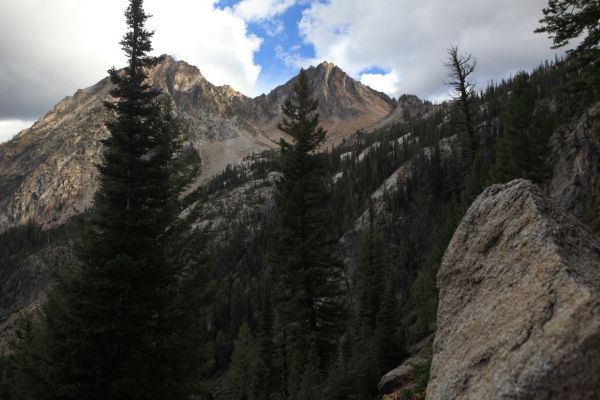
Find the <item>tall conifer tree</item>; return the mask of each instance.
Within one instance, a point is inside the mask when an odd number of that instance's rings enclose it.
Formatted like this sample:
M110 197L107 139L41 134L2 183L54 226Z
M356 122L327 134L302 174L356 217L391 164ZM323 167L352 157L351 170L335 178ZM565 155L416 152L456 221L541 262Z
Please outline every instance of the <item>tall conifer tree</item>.
M448 74L449 80L447 83L455 92L455 99L459 109L461 117L461 124L467 138L464 151L468 161L472 162L479 147L479 140L478 133L476 129L475 114L472 108L472 104L475 93L475 85L470 79L476 67L476 61L472 54L462 54L457 46L451 46L447 51L448 56L445 65L448 69Z
M131 0L125 14L129 29L120 43L128 58L128 66L120 72L113 68L109 72L115 87L111 93L116 102L106 103L115 116L108 126L111 135L105 140L98 188L94 200L94 208L77 246L78 264L59 283L49 297L37 335L30 343L39 343L34 354L25 355L17 364L20 386L19 397L26 399L87 399L91 400L186 399L191 391L191 380L196 378L199 345L192 331L197 316L190 308L191 291L186 287L196 276L187 259L185 263L166 249L173 244L171 234L182 230L176 228L180 194L195 169L186 169L178 158L182 153L179 127L172 115L172 110L159 91L148 84L146 70L156 62L150 57L152 33L144 27L148 17L143 8L143 0ZM18 368L33 357L39 359L38 365L28 370ZM38 379L43 381L28 392L26 382Z
M527 73L522 72L517 75L512 84L510 97L506 107L504 118L505 122L504 132L496 141L496 161L491 173L492 181L497 182L505 182L517 178L526 178L539 183L545 179L549 172L549 166L547 161L549 150L549 140L553 127L549 111L543 107L536 110L536 93Z
M289 367L290 378L288 382L319 382L319 376L323 374L332 360L343 319L342 266L337 254L337 242L332 232L332 224L327 206L329 197L323 154L319 153L319 148L325 137L325 131L318 126L317 101L313 100L306 71L302 70L294 86L294 95L282 107L284 118L278 127L294 141L281 140L280 169L282 176L277 185L276 200L276 210L278 221L277 243L272 251L275 271L278 278L278 318L283 334L288 359L283 364ZM300 398L297 390L292 388L289 393L291 398ZM284 378L289 375L284 370Z

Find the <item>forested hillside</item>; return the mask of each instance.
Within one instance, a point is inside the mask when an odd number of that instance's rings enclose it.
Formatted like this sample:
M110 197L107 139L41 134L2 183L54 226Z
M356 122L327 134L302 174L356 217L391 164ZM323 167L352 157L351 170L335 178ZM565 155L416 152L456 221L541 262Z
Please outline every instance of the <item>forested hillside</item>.
M343 137L334 147L321 127L315 92L304 69L288 87L293 93L282 105L279 148L252 154L198 186L193 185L199 163L192 149L184 147L181 127L169 103L147 84L145 69L157 62L147 55L152 33L143 29L146 16L139 1L132 0L127 16L131 30L122 43L132 60L124 73L111 70L115 101L107 106L117 117L108 125L111 135L105 140L95 207L48 231L32 224L8 229L0 234L0 320L3 328L0 399L151 398L240 400L299 399L362 400L380 398L380 377L403 362L419 344L436 332L438 301L437 273L452 237L472 202L490 185L524 178L533 182L560 207L568 211L589 228L589 237L600 234L600 96L597 45L542 64L537 69L479 88L470 81L475 58L453 46L439 60L447 63L454 99L435 105L406 95L397 102L407 105L404 115ZM413 366L410 386L401 392L401 398L424 399L431 359L426 356ZM95 360L94 368L87 369L89 359Z
M406 349L435 331L437 300L435 276L451 236L470 203L488 185L522 177L531 179L552 194L553 175L561 144L577 122L599 98L593 90L578 90L588 76L590 69L573 69L569 62L560 61L543 64L530 75L522 73L509 80L492 85L474 95L472 104L481 145L472 161L465 155L460 112L455 102L441 104L431 115L370 133L357 132L354 137L324 155L332 191L328 206L345 264L343 285L346 289L348 312L341 325L347 326L338 346L338 360L323 388L331 398L367 398L375 395L379 377L402 360ZM214 239L209 251L217 285L212 312L211 335L214 341L214 373L209 380L218 398L261 398L260 380L264 373L274 379L270 392L274 396L280 389L281 354L277 353L278 339L272 293L275 283L268 253L277 221L271 212L273 187L279 176L277 154L272 152L254 156L241 165L229 168L191 196L190 201L198 199L192 208L204 210L196 217L210 227L211 215L219 215L211 234ZM579 217L597 230L597 201L599 193L597 181L576 201L583 203ZM273 369L265 372L261 360L266 347L273 358ZM597 169L598 137L592 139L594 155L589 166ZM215 212L216 203L226 205Z

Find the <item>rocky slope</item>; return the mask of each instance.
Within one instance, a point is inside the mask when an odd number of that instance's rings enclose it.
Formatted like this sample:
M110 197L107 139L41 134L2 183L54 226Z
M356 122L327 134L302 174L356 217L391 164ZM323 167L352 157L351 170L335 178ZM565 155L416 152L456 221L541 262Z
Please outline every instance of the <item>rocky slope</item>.
M97 173L95 166L100 160L101 148L100 141L108 134L105 124L109 116L102 102L110 98L111 82L107 78L94 85L62 100L49 112L32 126L7 143L0 145L0 230L32 220L46 227L62 224L65 220L89 207L95 190ZM266 147L245 136L244 122L237 118L235 111L249 99L227 87L216 87L205 80L196 68L166 56L149 74L150 80L173 98L176 111L182 120L187 138L203 154L204 145L211 142L222 143L222 149L235 153L230 157L241 157L228 143L236 138L242 155ZM211 158L207 156L204 161L210 164ZM228 158L218 155L222 159Z
M566 130L560 130L555 136L552 144L554 157L553 161L554 169L550 189L552 196L558 204L597 230L600 230L600 102L588 108L582 116Z
M321 117L321 126L328 131L327 142L336 144L352 133L375 125L390 115L396 107L397 102L385 95L359 83L350 77L338 67L328 62L324 62L315 67L310 67L306 71L314 97L319 101L318 111ZM271 139L279 137L280 133L276 127L277 123L281 120L281 114L279 110L292 91L296 78L276 88L268 94L260 96L253 100L254 121L262 134Z
M23 313L37 309L44 301L48 290L54 281L56 272L62 270L68 263L71 258L72 248L68 243L62 243L44 248L33 252L22 260L15 262L11 268L0 268L0 354L6 354L10 352L10 345Z
M100 161L100 142L107 134L105 123L109 116L103 105L109 94L112 85L107 77L90 88L77 91L73 96L66 97L29 129L24 130L11 141L0 145L0 230L32 220L46 227L60 225L71 216L89 208L95 188L96 172L94 165ZM198 68L164 55L160 62L148 73L152 84L163 89L173 100L175 110L182 121L187 138L200 154L203 164L202 180L206 180L229 164L238 162L248 155L276 146L275 141L281 136L276 126L281 117L281 105L290 96L295 78L266 95L251 99L226 86L214 86L204 78ZM322 126L329 130L328 143L338 143L350 134L378 123L398 111L398 102L355 81L334 65L326 62L307 70L311 85L318 100ZM421 108L432 107L417 100Z
M103 105L112 86L107 78L94 85L65 98L29 129L24 130L11 141L0 145L0 230L32 220L46 227L60 225L71 216L84 210L90 206L96 183L96 170L94 165L100 161L101 147L100 142L107 134L105 123L109 116ZM281 119L280 106L290 95L295 79L275 89L271 93L251 99L226 86L214 86L204 78L197 68L164 55L161 60L148 74L153 85L159 87L173 99L175 110L183 122L184 131L188 140L199 152L203 162L202 180L206 180L227 165L242 160L245 156L276 146L275 141L280 137L275 125ZM306 71L319 104L322 126L329 130L328 143L337 143L355 131L368 128L390 116L397 107L394 100L355 81L333 64L323 63Z
M600 392L600 242L584 225L555 205L534 185L524 180L517 180L504 185L495 185L487 189L472 205L455 233L446 253L437 278L440 295L437 324L438 328L434 342L431 376L427 390L427 399L594 399Z

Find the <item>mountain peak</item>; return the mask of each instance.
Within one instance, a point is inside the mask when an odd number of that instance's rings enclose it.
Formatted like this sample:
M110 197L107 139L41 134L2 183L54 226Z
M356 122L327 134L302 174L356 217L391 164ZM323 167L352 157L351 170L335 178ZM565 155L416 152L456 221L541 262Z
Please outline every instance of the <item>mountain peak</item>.
M0 230L32 220L47 227L62 223L69 217L90 207L97 182L97 171L95 165L101 160L101 144L108 134L105 123L110 117L103 101L110 99L112 84L108 77L98 83L60 101L39 121L10 142L0 145ZM199 151L203 164L203 180L250 154L273 147L282 134L276 125L282 119L281 106L293 93L293 86L297 77L274 89L269 94L250 99L226 85L216 86L204 78L197 67L166 54L159 57L156 64L147 72L150 83L172 98L174 110L182 122L182 127L190 143ZM319 102L320 125L327 131L327 145L335 145L358 130L368 129L388 117L397 105L392 99L354 80L333 63L325 61L306 70L314 98Z
M324 76L327 78L330 76L349 77L348 74L339 67L332 63L327 61L323 61L315 67L313 66L307 69L308 75L310 76L315 75L320 76Z
M321 62L317 67L317 69L320 68L328 70L336 69L340 69L338 66L332 63L325 60L326 61Z

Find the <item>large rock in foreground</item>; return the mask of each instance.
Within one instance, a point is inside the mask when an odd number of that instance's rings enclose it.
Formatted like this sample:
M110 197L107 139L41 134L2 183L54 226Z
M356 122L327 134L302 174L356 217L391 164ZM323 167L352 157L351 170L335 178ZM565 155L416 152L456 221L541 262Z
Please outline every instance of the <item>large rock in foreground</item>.
M440 298L438 313L438 328L434 342L431 374L426 399L597 399L600 394L600 244L590 231L576 220L552 205L532 183L518 179L505 185L495 185L489 188L473 203L451 241L438 275Z

